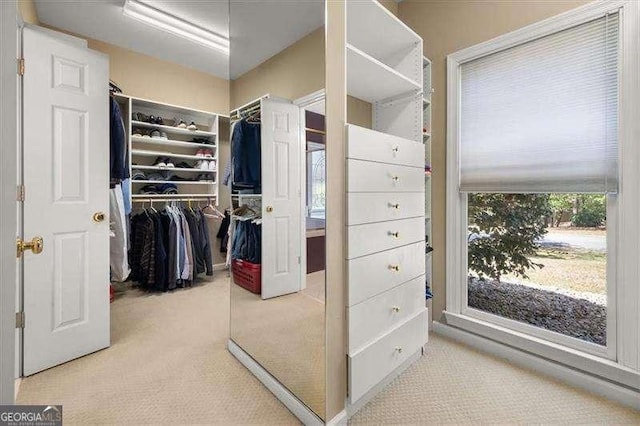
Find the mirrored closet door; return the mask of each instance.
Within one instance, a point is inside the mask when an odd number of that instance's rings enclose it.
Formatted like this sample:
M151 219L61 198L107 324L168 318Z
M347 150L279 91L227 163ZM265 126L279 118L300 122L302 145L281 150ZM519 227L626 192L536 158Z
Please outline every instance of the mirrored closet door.
M325 65L324 0L299 2L283 1L250 2L230 0L230 126L231 150L222 183L229 189L232 214L227 260L230 270L231 292L230 349L247 354L318 417L325 419L325 147Z

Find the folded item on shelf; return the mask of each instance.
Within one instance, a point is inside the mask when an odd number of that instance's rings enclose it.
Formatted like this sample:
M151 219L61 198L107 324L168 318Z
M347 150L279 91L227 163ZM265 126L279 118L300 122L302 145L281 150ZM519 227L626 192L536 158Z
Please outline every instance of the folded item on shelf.
M133 169L132 172L132 180L147 180L147 176L146 175L143 171L135 169Z
M181 168L190 169L194 168L193 166L185 162L181 162L177 164L175 164L176 169L177 168Z
M195 138L192 138L191 142L193 143L206 144L212 145L213 143L209 138L199 137Z

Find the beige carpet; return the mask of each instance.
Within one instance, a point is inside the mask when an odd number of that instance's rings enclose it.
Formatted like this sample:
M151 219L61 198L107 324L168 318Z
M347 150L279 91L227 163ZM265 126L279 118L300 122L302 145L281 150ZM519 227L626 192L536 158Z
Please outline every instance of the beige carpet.
M357 413L350 421L351 425L368 424L502 424L640 424L640 413L510 364L505 361L469 348L450 340L431 334L423 357Z
M226 274L222 273L214 282L170 294L154 295L132 292L112 304L112 347L27 378L23 381L18 400L19 404L63 404L65 424L297 424L296 420L226 349L229 321L229 287ZM353 417L351 424L544 424L640 424L640 413L562 384L431 334L426 355Z
M29 377L23 381L18 398L19 404L63 404L64 424L299 424L292 414L247 370L225 349L229 331L229 287L227 273L221 271L214 282L204 283L196 287L167 294L151 295L132 290L112 304L112 344L110 348Z

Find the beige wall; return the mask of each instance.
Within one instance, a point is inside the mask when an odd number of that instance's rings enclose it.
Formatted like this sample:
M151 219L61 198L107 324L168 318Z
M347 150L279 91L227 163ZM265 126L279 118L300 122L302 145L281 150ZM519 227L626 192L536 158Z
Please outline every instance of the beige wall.
M432 203L434 260L433 267L433 318L438 320L445 307L445 203L446 83L446 55L582 5L589 2L582 0L560 1L528 1L524 0L480 1L471 1L405 0L399 4L399 17L424 39L424 53L432 62L432 84L435 91L432 96Z
M18 8L24 22L31 24L38 24L39 22L36 10L34 0L18 0Z
M324 88L325 84L325 65L324 26L314 31L256 67L237 78L231 82L231 106L235 108L262 96L267 93L273 96L294 100Z
M380 4L381 4L386 8L392 13L397 16L398 15L399 9L398 2L395 0L378 0Z

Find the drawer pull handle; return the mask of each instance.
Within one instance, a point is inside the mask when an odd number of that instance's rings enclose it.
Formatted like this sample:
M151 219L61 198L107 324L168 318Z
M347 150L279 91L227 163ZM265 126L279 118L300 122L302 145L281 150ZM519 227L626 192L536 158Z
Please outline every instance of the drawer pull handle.
M399 238L399 232L389 232L388 235L393 237L395 238Z
M392 180L396 182L399 181L399 176L392 176Z
M395 351L399 353L402 353L402 347L399 346L395 348Z
M395 154L396 153L399 152L399 148L398 146L394 146L392 150Z
M400 271L400 269L399 265L389 265L389 269L393 271L398 272Z
M398 203L392 204L394 203L389 203L389 206L390 208L399 209L400 205Z
M393 312L398 313L400 312L400 307L398 306L393 306L392 309Z

